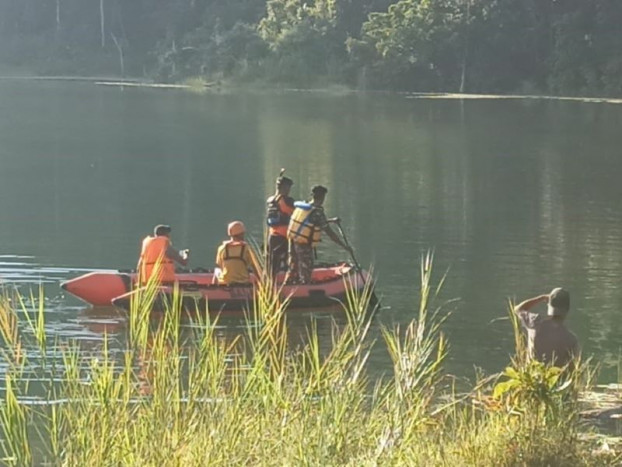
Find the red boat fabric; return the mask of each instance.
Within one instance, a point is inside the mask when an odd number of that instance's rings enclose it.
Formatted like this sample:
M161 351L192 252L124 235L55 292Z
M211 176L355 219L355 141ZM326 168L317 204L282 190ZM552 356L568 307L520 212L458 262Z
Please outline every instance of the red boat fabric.
M352 286L359 290L363 288L368 277L365 271L357 271L348 263L341 263L336 265L314 269L311 284L301 285L282 285L281 296L300 306L314 306L318 304L327 304L345 298L347 284L344 279L349 280ZM130 299L135 290L137 274L118 272L92 272L63 283L61 287L68 292L95 306L111 306L114 299L117 306L127 308ZM253 298L253 285L226 287L212 284L213 272L191 272L176 274L185 300L189 303L194 300L199 306L210 307L210 309L236 309L247 305ZM164 296L172 294L172 284L163 284L159 291ZM284 273L277 276L277 286L283 281ZM255 277L251 275L251 280L256 281Z

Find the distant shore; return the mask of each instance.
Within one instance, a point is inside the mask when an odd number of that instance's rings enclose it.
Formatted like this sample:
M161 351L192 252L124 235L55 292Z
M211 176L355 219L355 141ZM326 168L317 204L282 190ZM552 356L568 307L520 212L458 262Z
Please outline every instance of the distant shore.
M377 93L402 95L409 99L471 100L499 100L503 99L520 100L528 99L533 100L571 101L589 103L622 104L622 98L575 96L536 95L508 94L457 93L451 92L408 92L385 90L360 90L341 85L313 88L301 88L288 86L252 85L244 85L215 81L206 81L201 78L192 78L176 83L161 83L141 78L123 78L112 76L37 76L25 74L8 74L0 76L0 81L12 80L19 81L47 81L88 82L105 86L163 89L200 90L209 88L247 90L298 92L328 92L336 94L365 93L375 94Z

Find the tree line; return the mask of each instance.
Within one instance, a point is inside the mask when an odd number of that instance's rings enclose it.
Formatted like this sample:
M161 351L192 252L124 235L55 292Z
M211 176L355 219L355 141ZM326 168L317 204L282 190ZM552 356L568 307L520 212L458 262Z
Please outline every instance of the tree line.
M339 83L359 88L419 91L507 92L600 95L622 95L622 1L616 0L217 0L0 0L0 58L7 67L22 67L46 74L118 74L153 77L161 81L178 81L190 77L252 81L312 86Z

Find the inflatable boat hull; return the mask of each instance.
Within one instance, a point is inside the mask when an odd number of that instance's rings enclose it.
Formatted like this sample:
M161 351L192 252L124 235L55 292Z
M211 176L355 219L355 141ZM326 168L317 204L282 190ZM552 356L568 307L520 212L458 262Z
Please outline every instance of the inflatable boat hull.
M297 309L327 307L345 301L348 287L361 291L368 280L368 273L364 271L357 271L346 262L335 265L324 266L313 269L312 283L303 285L281 285L284 274L278 274L277 283L280 287L281 299L289 301L289 307ZM231 286L212 285L213 272L190 272L177 274L183 308L209 312L238 311L252 307L254 296L254 284ZM112 305L129 310L132 298L142 290L135 287L136 273L110 272L93 272L62 283L61 287L68 292L95 306L108 306ZM173 292L173 284L164 284L159 290L154 306L155 309L164 309L171 303Z

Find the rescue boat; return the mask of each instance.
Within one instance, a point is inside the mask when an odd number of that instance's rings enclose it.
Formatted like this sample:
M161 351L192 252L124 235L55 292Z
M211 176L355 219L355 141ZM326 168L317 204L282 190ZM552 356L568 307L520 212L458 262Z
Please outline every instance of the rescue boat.
M363 270L359 270L346 262L333 265L324 265L314 268L311 283L302 285L283 285L284 273L279 274L276 281L282 299L288 299L291 309L318 308L334 305L346 299L347 287L362 291L369 279L369 274ZM254 284L256 278L251 274L252 284L230 286L212 285L213 271L201 270L177 273L182 305L185 309L214 312L227 311L239 311L251 307L254 299ZM89 273L62 283L61 287L68 292L95 306L108 306L112 305L129 310L132 297L142 289L135 287L136 272L103 271ZM161 286L154 304L154 309L163 308L171 301L173 292L172 283Z

